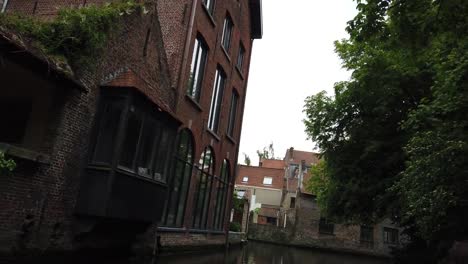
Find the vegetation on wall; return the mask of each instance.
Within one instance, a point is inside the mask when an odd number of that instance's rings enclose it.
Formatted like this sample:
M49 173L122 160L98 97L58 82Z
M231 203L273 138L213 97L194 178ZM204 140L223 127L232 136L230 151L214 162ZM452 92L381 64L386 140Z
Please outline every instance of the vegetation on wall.
M304 111L308 117L304 121L308 135L318 144L326 161L326 170L329 179L327 191L324 197L327 212L337 219L352 222L370 223L389 216L404 227L413 242L423 241L418 244L420 251L413 247L410 253L420 252L417 262L435 263L435 259L441 257L454 240L468 239L468 34L468 1L462 0L357 0L358 14L348 25L349 38L336 42L336 51L342 60L344 67L353 72L350 81L336 83L334 97L322 92L306 98Z
M59 58L66 59L72 66L80 65L93 64L103 49L110 33L118 27L118 19L124 15L128 15L138 10L144 11L144 6L133 1L122 1L124 2L109 3L99 6L90 5L82 8L66 8L60 9L57 16L52 20L41 20L34 17L17 14L4 13L0 15L0 27L8 29L24 38L31 39L36 47L42 50L45 54Z
M5 156L4 152L0 151L0 173L7 172L11 172L16 168L16 164L14 160L5 157Z
M306 190L315 195L317 203L321 209L321 213L327 215L327 198L328 200L330 190L329 189L333 187L331 184L328 172L327 171L327 166L325 160L320 160L317 164L313 165L310 169L310 175L314 175L306 181L305 186Z

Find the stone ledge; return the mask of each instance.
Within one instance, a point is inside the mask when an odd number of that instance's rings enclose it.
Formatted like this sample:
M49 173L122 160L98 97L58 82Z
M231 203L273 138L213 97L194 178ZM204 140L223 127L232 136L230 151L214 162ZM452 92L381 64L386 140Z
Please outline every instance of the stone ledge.
M44 164L50 164L50 156L45 154L28 149L20 147L5 143L0 143L0 151L4 152L5 154L19 158L36 162Z

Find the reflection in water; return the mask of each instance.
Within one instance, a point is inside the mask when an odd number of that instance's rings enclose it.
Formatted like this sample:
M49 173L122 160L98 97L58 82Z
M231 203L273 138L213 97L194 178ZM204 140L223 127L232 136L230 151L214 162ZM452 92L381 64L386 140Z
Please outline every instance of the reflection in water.
M231 249L229 252L221 252L182 256L161 257L157 260L156 264L177 264L181 263L194 264L214 264L218 263L233 264L299 264L303 263L310 264L382 264L391 263L388 260L361 256L325 252L317 250L297 248L254 242L248 242L250 243L242 248Z
M134 257L129 259L126 257L97 258L86 254L81 254L75 257L50 257L46 258L42 257L23 259L16 258L5 260L0 257L0 264L6 263L11 264L80 264L303 264L389 264L390 260L362 256L325 252L319 250L288 247L257 242L249 242L245 247L235 247L227 251L207 252L203 253L174 256L163 256L156 259L148 260L144 260Z

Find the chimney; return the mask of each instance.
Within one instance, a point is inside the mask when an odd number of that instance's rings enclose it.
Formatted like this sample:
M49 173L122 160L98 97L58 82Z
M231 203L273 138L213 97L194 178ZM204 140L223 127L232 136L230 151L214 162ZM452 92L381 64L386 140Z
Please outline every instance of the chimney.
M290 147L289 152L289 159L292 160L293 160L294 156L293 158L294 148L292 147Z

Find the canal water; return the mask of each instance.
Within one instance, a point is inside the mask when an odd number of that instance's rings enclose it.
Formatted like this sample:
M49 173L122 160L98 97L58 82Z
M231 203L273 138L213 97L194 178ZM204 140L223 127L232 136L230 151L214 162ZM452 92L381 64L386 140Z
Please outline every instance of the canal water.
M337 253L312 249L297 248L250 241L247 245L240 247L234 247L227 251L223 250L213 252L195 253L182 255L162 256L155 259L142 259L134 257L121 257L115 258L111 257L101 258L96 258L91 256L61 257L47 258L41 257L25 260L20 260L17 258L10 258L9 261L0 258L0 263L23 264L109 264L387 264L391 263L388 259L384 259L365 256Z
M162 257L156 260L156 264L180 264L184 263L191 264L215 264L219 263L224 264L310 264L390 264L389 260L385 259L363 256L320 251L321 250L299 248L283 246L251 241L246 245L242 247L237 247L232 249L227 252L216 252L200 254L195 254L184 256L172 256Z

